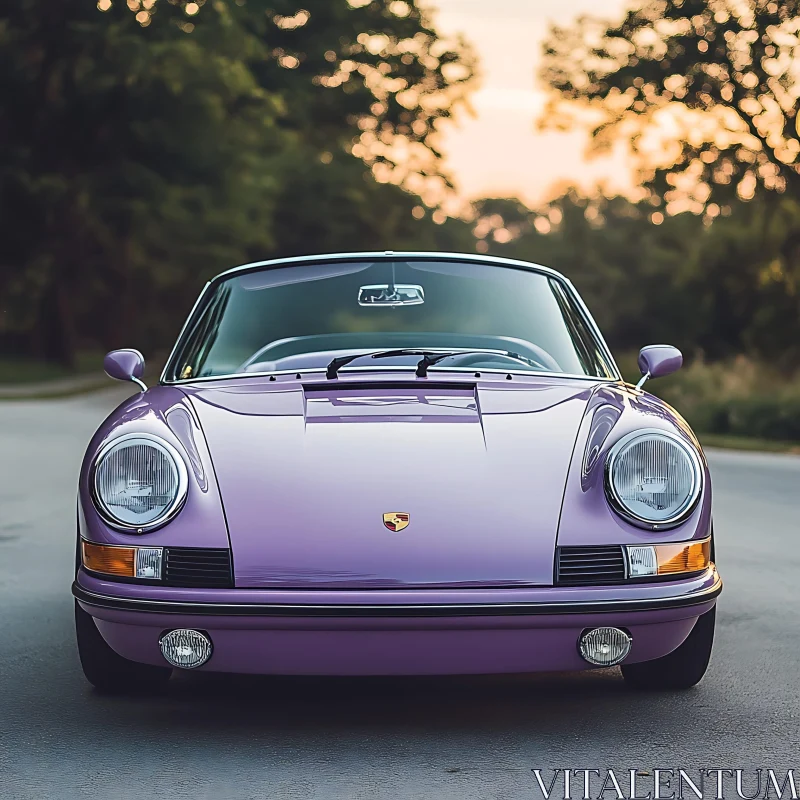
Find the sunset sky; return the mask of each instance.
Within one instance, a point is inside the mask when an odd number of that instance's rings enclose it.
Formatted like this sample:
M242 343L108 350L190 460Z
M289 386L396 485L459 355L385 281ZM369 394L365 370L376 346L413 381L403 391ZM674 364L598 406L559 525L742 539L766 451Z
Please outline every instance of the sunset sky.
M446 166L456 180L460 195L466 199L489 195L516 196L533 205L550 196L554 187L568 182L588 189L600 180L611 190L623 190L631 185L630 171L623 154L587 161L584 156L588 138L582 133L537 132L535 121L544 104L545 94L536 77L542 43L550 22L565 24L585 13L613 18L621 16L627 0L428 0L427 7L437 9L433 18L443 34L463 33L477 51L482 79L471 100L476 115L473 119L463 113L444 135L443 148L447 157Z

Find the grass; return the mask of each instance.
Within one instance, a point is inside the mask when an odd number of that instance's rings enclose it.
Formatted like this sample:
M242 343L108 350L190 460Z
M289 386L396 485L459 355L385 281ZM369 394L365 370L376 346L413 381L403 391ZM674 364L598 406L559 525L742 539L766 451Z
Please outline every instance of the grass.
M103 366L104 351L81 351L76 356L74 366L70 368L55 363L22 358L0 356L0 388L31 385L31 397L37 396L37 385L41 385L44 390L41 396L52 397L56 396L46 385L55 381L71 378L97 376L99 384L112 380L104 375ZM151 383L156 382L166 359L166 352L157 352L146 358L146 364L144 380ZM86 391L79 387L73 389L65 387L60 391L64 395Z
M713 434L699 434L699 438L704 448L718 448L745 451L771 452L780 453L800 454L800 442L796 442L747 437L731 435Z
M51 362L13 357L0 357L0 386L43 383L55 380L98 373L102 373L103 354L99 352L82 352L77 355L74 367L69 367Z
M672 376L647 382L646 389L674 406L686 419L701 439L711 444L711 437L715 437L715 446L735 446L742 449L748 441L754 445L750 448L785 452L800 447L800 373L792 374L743 356L724 362L707 363L697 358ZM635 357L627 353L619 362L628 381L635 377Z

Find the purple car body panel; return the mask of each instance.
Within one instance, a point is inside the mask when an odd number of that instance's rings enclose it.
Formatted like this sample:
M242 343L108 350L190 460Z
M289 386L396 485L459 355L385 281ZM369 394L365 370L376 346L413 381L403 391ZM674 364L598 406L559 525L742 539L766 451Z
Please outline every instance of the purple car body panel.
M247 606L258 604L305 609L301 614L289 617L271 612L256 615L232 614L143 613L83 606L96 617L101 634L122 656L154 665L163 663L157 640L163 631L179 626L204 630L215 643L215 656L200 670L250 673L343 674L351 675L492 673L584 669L589 665L580 659L575 643L583 629L611 624L629 630L634 643L628 662L652 660L670 652L686 638L699 615L711 609L714 600L686 607L659 610L561 614L557 608L562 603L628 601L686 597L718 585L719 579L714 568L692 579L629 587L414 590L215 590L158 588L119 584L79 572L78 584L93 594L139 600ZM404 617L314 616L309 609L337 607L409 607L410 603L420 608L441 604L496 606L515 603L547 604L552 613L478 616Z
M655 544L707 538L711 528L711 483L706 462L702 457L703 491L701 500L686 520L676 527L661 531L643 530L632 526L615 513L607 502L603 486L605 458L612 445L628 433L644 428L676 433L692 443L702 455L699 444L683 419L663 401L651 395L619 385L604 385L596 388L589 402L579 430L563 502L558 539L559 545L597 545L613 543L642 544Z
M176 387L156 386L123 402L104 422L90 442L80 475L80 533L88 540L102 543L124 545L142 545L142 537L113 529L98 515L91 497L91 468L94 456L106 441L129 432L156 434L185 454L189 479L187 498L184 507L174 521L162 528L147 534L147 543L153 546L171 545L175 546L224 548L230 545L227 529L215 475L203 433L184 392Z
M694 627L696 617L645 622L630 614L611 623L601 615L589 615L571 620L568 626L563 618L546 621L562 623L551 628L540 621L525 625L511 617L461 622L446 627L430 622L410 628L384 623L379 627L350 626L346 628L290 626L251 629L220 627L214 620L186 618L180 625L205 630L216 646L211 660L200 669L204 671L268 674L341 675L410 675L514 673L585 669L589 666L581 658L575 643L584 628L613 624L625 627L633 637L633 648L626 662L645 661L664 656L682 643ZM158 632L175 626L175 620L147 619L148 626L98 620L99 631L116 651L128 659L159 665L164 663L158 645Z
M599 625L623 627L634 636L629 661L647 661L670 653L687 637L699 615L712 608L720 580L713 566L701 575L680 580L613 586L554 586L556 546L654 544L707 538L711 530L711 486L700 446L684 420L664 402L618 381L520 372L504 374L432 371L423 379L412 371L379 371L342 372L334 382L323 373L256 375L156 386L125 401L109 415L89 444L79 479L79 535L90 541L118 545L231 548L235 589L192 589L119 582L78 570L75 594L111 647L130 660L163 665L157 638L169 628L190 627L208 631L216 649L203 670L309 674L421 674L506 672L588 668L575 647L582 629ZM703 487L700 501L682 524L660 532L635 528L612 510L604 491L605 456L619 438L644 427L679 435L701 453ZM159 435L184 457L190 482L184 507L171 522L143 537L117 531L101 519L92 500L91 473L96 454L108 441L130 432ZM410 526L394 533L382 525L384 512L408 512ZM313 609L363 608L377 606L376 617L334 612L320 617ZM683 605L632 611L636 603L687 600ZM134 363L113 361L111 374L135 370ZM405 612L428 607L446 609L439 617ZM122 609L86 597L126 600ZM451 610L461 605L474 607L467 617ZM497 611L504 604L518 608L512 616ZM247 607L264 607L263 613L238 613ZM562 614L565 605L587 605ZM538 607L528 616L525 603Z
M383 587L548 585L552 582L554 549L562 496L574 438L579 423L589 394L586 386L559 380L530 382L518 388L486 384L453 389L419 386L348 389L347 383L318 389L311 383L288 390L272 389L266 382L226 391L213 388L192 390L189 396L206 434L219 480L231 538L237 586L338 587L372 588ZM395 510L411 513L410 527L396 534L383 528L382 513Z
M143 356L138 350L128 349L120 349L108 353L104 358L104 371L111 377L118 380L127 381L133 378L141 378L144 373L144 369L145 365Z
M650 345L641 349L638 359L638 365L642 374L654 378L664 377L680 369L683 363L682 353L676 348L670 345Z

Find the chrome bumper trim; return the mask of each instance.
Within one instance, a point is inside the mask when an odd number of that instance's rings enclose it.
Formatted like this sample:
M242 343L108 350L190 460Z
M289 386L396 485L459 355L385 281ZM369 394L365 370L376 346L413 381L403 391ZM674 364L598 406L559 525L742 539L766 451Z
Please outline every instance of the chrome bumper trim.
M717 576L716 581L709 587L685 596L645 599L595 601L439 604L385 604L381 605L355 604L276 604L218 603L154 600L122 598L98 594L85 589L76 582L72 585L73 596L84 605L112 610L131 611L161 614L179 614L205 616L314 617L354 618L471 617L551 615L648 611L689 607L712 601L718 597L722 589L722 580Z

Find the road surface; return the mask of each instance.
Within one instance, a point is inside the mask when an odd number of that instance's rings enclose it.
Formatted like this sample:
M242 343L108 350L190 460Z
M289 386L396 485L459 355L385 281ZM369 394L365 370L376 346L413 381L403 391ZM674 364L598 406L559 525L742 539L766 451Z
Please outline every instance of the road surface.
M165 696L151 699L105 698L94 693L81 674L73 640L71 583L74 548L76 476L84 447L97 424L124 395L117 390L59 401L0 402L0 798L214 798L340 798L344 800L422 798L542 798L531 769L682 768L797 768L800 715L800 522L800 457L711 452L718 560L726 586L720 601L716 644L709 673L698 689L682 694L638 694L625 689L617 670L567 675L442 679L287 679L183 674L172 681Z

